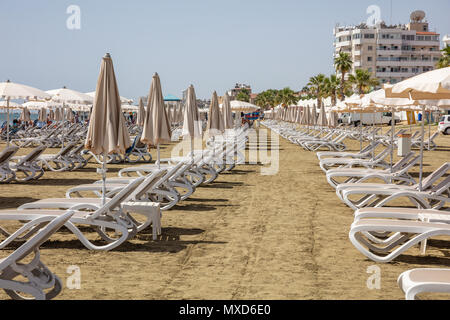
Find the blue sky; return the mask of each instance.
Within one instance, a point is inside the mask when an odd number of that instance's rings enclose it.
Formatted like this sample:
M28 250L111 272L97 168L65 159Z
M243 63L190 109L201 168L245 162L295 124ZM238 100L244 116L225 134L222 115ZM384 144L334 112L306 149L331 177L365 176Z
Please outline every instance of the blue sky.
M382 19L389 23L391 15L390 0L347 0L343 1L327 0L304 1L300 0L230 0L226 1L204 0L130 0L126 1L104 0L85 1L79 0L1 0L0 5L1 48L0 53L0 81L10 80L48 90L64 86L84 92L95 90L101 59L105 52L110 52L113 58L120 95L133 98L148 94L153 72L158 72L161 78L163 94L171 93L180 96L182 90L194 83L198 98L209 98L215 89L220 96L237 82L251 84L255 93L270 88L278 89L287 86L297 90L305 85L309 77L318 73L332 74L333 28L337 22L343 25L360 23L367 20L366 8L370 5L378 5L381 9ZM426 11L431 27L443 35L450 34L450 0L392 0L392 23L408 23L411 11L419 9ZM81 10L81 30L68 30L65 24L70 15L65 12L69 5L78 5Z

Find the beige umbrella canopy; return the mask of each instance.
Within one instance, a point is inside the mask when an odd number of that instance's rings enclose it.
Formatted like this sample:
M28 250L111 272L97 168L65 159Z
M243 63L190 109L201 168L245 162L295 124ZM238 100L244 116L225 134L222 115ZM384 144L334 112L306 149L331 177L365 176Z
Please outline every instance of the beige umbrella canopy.
M161 143L169 143L171 140L170 126L164 103L161 87L160 78L156 72L152 80L147 107L147 113L145 119L141 141L146 144L155 146Z
M145 126L144 125L146 114L142 98L139 98L139 107L137 119L137 124L141 127Z
M46 122L47 120L47 109L45 108L41 108L38 115L38 120L41 122Z
M314 104L311 108L311 115L310 122L311 120L311 125L317 125L317 116L316 107Z
M224 124L224 129L231 129L234 127L233 124L232 111L231 109L230 98L228 94L229 93L225 93L222 106L222 112Z
M209 112L206 131L207 130L208 131L208 135L211 136L219 135L223 133L224 129L224 121L221 114L219 107L218 101L218 97L216 91L214 91L212 96L211 103L209 108Z
M31 121L31 117L30 112L25 106L22 110L21 114L20 115L19 120L27 122Z
M337 112L330 112L328 122L328 126L332 128L336 128L338 125L338 116Z
M317 120L317 125L321 126L323 127L328 125L328 123L327 119L324 105L322 105L320 109L319 116Z
M63 119L62 108L56 108L55 111L55 121L63 121Z
M71 122L73 122L75 119L72 109L69 106L67 109L67 120Z
M130 147L130 139L121 108L121 103L112 60L109 54L106 54L102 60L93 107L91 113L89 126L85 144L85 148L98 155L101 154L124 153L126 149Z
M49 112L48 119L52 121L56 120L55 119L55 115L53 110L52 108Z
M202 138L202 124L200 118L199 112L197 106L197 101L193 84L188 89L186 103L184 110L182 136L188 136L191 138Z

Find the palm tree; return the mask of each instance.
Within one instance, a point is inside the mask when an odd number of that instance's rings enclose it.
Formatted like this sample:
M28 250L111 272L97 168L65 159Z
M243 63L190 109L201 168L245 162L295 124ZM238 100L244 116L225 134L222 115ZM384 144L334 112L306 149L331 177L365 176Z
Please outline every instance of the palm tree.
M341 73L340 97L342 101L346 97L344 96L345 86L345 76L352 68L353 63L350 54L343 52L339 52L339 54L334 60L334 64L336 71Z
M297 103L299 99L296 95L295 92L288 87L278 91L277 94L279 100L282 104L284 106L288 106Z
M363 94L369 92L371 88L375 87L375 86L379 85L379 80L375 78L373 78L371 73L368 70L364 69L358 69L355 71L355 75L351 74L350 73L348 81L352 84L355 85L359 94Z
M331 98L332 105L335 105L337 101L337 95L338 91L340 88L340 78L339 79L335 74L329 76L331 77L325 78L325 90L326 96L332 97Z
M250 91L247 89L245 88L241 90L240 91L236 96L236 100L240 101L249 102L250 100Z
M436 65L436 68L442 68L449 67L450 65L450 46L447 45L446 48L445 48L441 50L443 53L442 57L440 58Z
M326 76L323 74L317 74L319 75L310 78L309 81L308 85L310 89L310 93L317 99L317 107L320 108L322 104L322 99L325 95L325 82Z

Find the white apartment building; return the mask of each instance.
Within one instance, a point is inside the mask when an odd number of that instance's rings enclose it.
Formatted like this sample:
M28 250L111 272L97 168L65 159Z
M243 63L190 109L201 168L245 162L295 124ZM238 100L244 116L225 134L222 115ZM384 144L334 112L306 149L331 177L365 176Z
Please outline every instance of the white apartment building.
M416 11L411 14L411 22L405 25L387 26L383 23L373 27L369 27L364 24L358 26L342 27L337 26L334 30L335 40L334 44L335 52L335 57L342 51L350 54L353 61L353 74L356 69L366 69L383 83L395 83L421 73L433 70L441 55L440 48L440 34L430 31L428 22L424 20L426 14L422 11Z

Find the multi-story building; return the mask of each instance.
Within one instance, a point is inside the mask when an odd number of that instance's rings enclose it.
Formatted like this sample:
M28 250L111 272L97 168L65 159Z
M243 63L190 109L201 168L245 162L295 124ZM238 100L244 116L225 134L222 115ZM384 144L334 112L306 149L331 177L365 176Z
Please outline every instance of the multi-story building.
M370 27L365 24L356 26L344 27L337 26L334 30L335 40L334 44L335 50L334 57L338 55L340 51L349 53L352 57L353 65L352 74L357 69L366 69L383 83L395 83L421 73L433 70L441 54L440 49L440 35L429 30L429 24L425 19L425 13L421 11L416 11L411 14L410 24L402 25L388 26L382 22L376 26Z
M235 87L227 91L228 95L230 96L230 100L235 100L236 97L239 92L244 89L248 90L249 94L253 93L250 85L236 83Z

